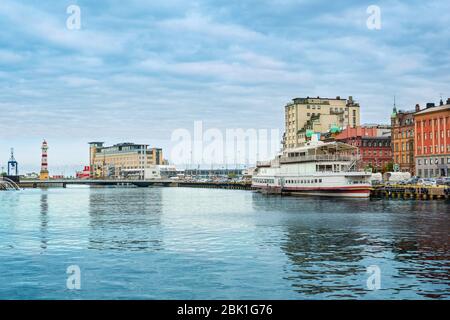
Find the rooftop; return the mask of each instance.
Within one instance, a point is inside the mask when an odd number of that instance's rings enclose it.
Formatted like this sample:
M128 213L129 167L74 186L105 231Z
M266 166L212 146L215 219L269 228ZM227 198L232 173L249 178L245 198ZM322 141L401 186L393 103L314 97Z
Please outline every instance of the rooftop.
M448 110L450 111L450 104L446 104L441 106L442 105L427 108L416 113L413 115L420 115L428 113L443 111Z
M116 147L131 146L148 146L148 144L138 144L127 142L123 142L125 143L119 143L112 146L112 147Z

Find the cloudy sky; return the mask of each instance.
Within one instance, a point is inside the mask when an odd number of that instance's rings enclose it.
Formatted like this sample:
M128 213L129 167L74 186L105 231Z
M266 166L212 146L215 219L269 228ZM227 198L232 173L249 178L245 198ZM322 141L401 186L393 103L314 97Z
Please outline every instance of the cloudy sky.
M169 155L171 133L178 128L192 129L194 120L202 120L205 127L230 128L283 128L283 105L294 97L309 96L353 96L361 105L362 122L388 123L394 94L400 108L412 108L416 103L437 102L442 94L445 98L450 96L450 2L446 0L436 1L398 1L246 0L184 1L180 0L80 1L20 1L0 0L0 163L4 167L9 156L9 147L15 147L17 159L25 171L39 170L40 144L45 137L50 145L50 166L54 173L71 170L88 162L88 141L99 140L110 144L125 141L139 142L163 147ZM67 7L74 4L81 8L81 30L71 30L66 27ZM381 10L381 30L369 30L366 26L368 5L378 5Z

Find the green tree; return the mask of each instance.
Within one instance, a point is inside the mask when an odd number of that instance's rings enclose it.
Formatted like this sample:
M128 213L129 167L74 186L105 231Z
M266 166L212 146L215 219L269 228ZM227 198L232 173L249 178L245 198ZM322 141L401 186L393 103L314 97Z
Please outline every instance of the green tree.
M229 173L228 176L228 178L232 179L236 178L237 174L236 176L236 173Z
M393 172L394 168L394 164L392 161L388 163L384 166L383 170L383 174L385 172Z

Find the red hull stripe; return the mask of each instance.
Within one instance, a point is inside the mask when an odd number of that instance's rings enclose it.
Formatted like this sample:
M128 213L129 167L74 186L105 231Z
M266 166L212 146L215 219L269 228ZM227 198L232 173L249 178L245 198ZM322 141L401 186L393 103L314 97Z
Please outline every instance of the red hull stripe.
M344 187L287 187L283 188L283 190L294 191L342 191L346 192L355 191L365 191L369 192L371 187L359 186L346 187L342 186Z
M303 192L307 193L311 192L326 193L333 193L340 194L338 193L353 194L362 194L360 193L369 194L370 192L370 191L366 189L363 189L359 190L284 190L286 191L302 193Z
M355 191L365 191L370 192L371 187L361 186L343 186L341 187L284 187L283 190L292 191L342 191L346 192ZM254 185L253 187L266 189L268 187L266 186L260 186ZM278 189L280 189L280 187L269 186L269 188Z

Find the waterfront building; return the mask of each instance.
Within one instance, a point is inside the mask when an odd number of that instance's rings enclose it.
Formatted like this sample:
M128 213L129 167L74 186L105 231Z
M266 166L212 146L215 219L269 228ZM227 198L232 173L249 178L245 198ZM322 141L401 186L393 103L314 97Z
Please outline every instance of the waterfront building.
M421 177L428 178L443 176L449 176L450 170L450 97L445 105L441 99L439 106L435 106L434 103L428 103L425 109L414 114L415 126L415 137L416 141L415 146L415 155L416 175Z
M402 110L397 110L396 106L394 106L391 118L391 123L392 131L391 135L394 166L398 171L411 173L413 176L415 173L414 148L414 139L415 135L414 132L415 128L414 121L414 113L420 111L420 107L417 103L415 110L406 111Z
M325 133L334 128L356 127L360 125L360 108L359 104L355 102L351 96L347 99L341 99L339 96L334 99L330 98L309 98L296 98L285 106L285 133L283 139L284 148L292 148L303 145L309 138L311 132L318 133Z
M42 152L41 161L40 180L47 180L49 179L48 162L48 158L47 154L48 150L48 145L46 141L44 140L41 147Z
M387 169L388 164L392 162L391 137L391 130L389 125L369 125L367 126L360 126L353 128L347 128L345 129L335 137L335 140L354 146L358 148L361 159L359 166L359 168L367 168L369 167L378 172L383 171Z
M145 169L156 165L160 165L164 164L163 153L161 148L149 148L149 145L145 144L124 143L116 144L112 146L104 146L104 142L90 142L90 176L93 178L125 178L130 176L143 178L145 173Z
M188 177L203 178L205 179L213 177L226 177L231 176L238 177L242 177L244 169L232 168L234 169L223 168L211 169L199 168L197 169L185 169L184 171L184 175Z

